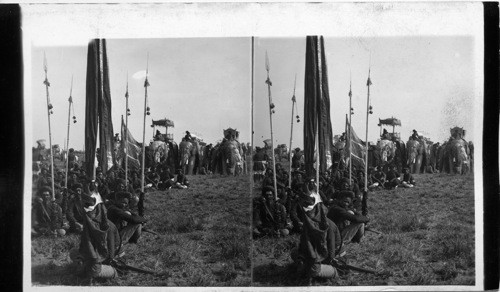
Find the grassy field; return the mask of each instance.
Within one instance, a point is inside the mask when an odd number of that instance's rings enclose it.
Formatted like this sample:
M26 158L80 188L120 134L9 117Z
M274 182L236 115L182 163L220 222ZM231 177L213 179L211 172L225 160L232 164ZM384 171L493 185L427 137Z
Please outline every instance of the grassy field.
M42 237L33 239L31 244L32 284L37 286L56 285L152 286L251 286L251 273L250 244L251 240L250 185L249 176L231 177L212 175L210 176L190 176L191 188L182 190L177 189L166 192L155 192L147 193L145 199L145 215L149 220L147 227L161 234L159 237L149 233L143 233L138 245L126 245L124 258L129 265L156 271L157 275L149 275L132 272L113 280L91 283L87 280L76 275L69 260L68 251L79 245L79 236L73 234L63 237L52 238Z
M411 189L382 190L371 193L368 203L369 208L370 226L374 229L383 232L382 236L368 231L360 244L351 244L347 246L347 256L350 264L380 271L382 275L375 275L352 272L336 280L315 280L312 285L325 286L421 285L474 285L475 281L474 189L473 175L422 174L414 176L419 185ZM306 284L296 276L290 256L290 250L298 244L299 236L294 234L285 238L272 238L266 237L254 240L253 256L253 286L298 286ZM260 194L256 188L254 194Z

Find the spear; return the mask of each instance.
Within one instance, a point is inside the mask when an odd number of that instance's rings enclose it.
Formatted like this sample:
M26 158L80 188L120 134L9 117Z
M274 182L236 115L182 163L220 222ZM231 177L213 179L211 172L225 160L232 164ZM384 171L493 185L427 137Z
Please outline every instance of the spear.
M364 181L365 185L364 188L366 193L368 190L367 182L368 174L368 122L369 114L372 114L372 107L370 104L370 85L372 85L371 78L370 80L371 66L371 53L370 55L370 59L369 72L367 82L367 104L366 121L366 125L365 146L365 174Z
M353 111L352 104L352 85L351 74L350 76L350 89L348 94L349 96L349 125L348 132L349 154L349 185L353 184L352 183L352 154L351 156L352 150L352 145L351 140L352 142L351 135L351 123Z
M251 60L252 64L251 81L252 86L251 89L251 134L252 132L251 139L250 160L250 169L253 173L254 169L253 168L254 164L253 160L254 152L254 103L254 61L255 53L254 38L252 35L251 41L252 45L251 55L252 53ZM251 189L253 189L254 185L254 179L251 179Z
M54 172L53 153L51 135L51 127L50 116L53 112L52 110L53 106L50 102L50 97L49 92L50 82L48 81L47 74L48 69L46 56L44 51L44 65L43 63L45 74L45 79L43 83L43 85L44 83L46 88L47 108L48 117L49 137L50 156L51 162L51 178L52 196L52 200L55 200L54 176Z
M125 97L126 99L126 128L124 132L125 136L124 139L122 136L122 143L125 143L124 151L125 153L125 186L129 185L128 184L128 116L130 115L129 111L130 112L128 104L129 93L128 92L128 71L127 73L127 81Z
M144 192L144 184L145 178L144 180L145 164L145 135L146 119L146 115L149 115L149 107L147 106L147 102L148 98L147 89L150 85L148 81L148 76L149 58L149 54L148 52L147 59L147 64L146 75L144 85L145 91L144 112L143 134L142 153L142 162L141 183L141 192Z
M68 125L67 130L66 149L66 169L65 184L65 188L67 188L68 175L69 167L69 142L70 128L70 124L71 108L73 103L72 98L73 77L73 75L72 74L70 93L68 101L69 103L68 110ZM76 118L74 115L74 121L76 124Z
M265 65L267 73L267 78L265 82L266 83L268 87L269 107L270 120L271 140L272 159L273 167L273 178L274 186L275 200L277 200L277 191L276 172L275 164L274 145L273 132L272 119L272 115L274 112L274 105L272 102L271 89L272 83L269 76L269 72L270 68L268 56L267 52L266 50L265 61Z
M292 152L293 132L294 108L295 110L296 104L295 90L296 88L296 76L295 74L294 89L292 99L292 106L291 125L290 143L289 150L289 185L288 185L291 189L292 175ZM298 115L297 117L297 123L298 121Z

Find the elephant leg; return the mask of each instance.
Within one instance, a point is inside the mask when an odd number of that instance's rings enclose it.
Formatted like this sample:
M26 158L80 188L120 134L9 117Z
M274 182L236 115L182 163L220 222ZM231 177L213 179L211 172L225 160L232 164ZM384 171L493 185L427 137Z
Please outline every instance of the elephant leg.
M452 157L448 157L448 173L452 173L453 174L455 170L454 169L453 159Z
M189 161L188 162L188 170L187 174L189 175L193 175L194 168L195 164L195 157L190 157Z

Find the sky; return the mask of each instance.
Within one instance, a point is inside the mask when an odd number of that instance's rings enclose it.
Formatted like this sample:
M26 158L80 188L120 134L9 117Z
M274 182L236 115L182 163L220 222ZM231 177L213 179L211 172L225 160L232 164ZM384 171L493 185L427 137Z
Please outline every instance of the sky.
M352 105L354 112L352 119L354 130L362 140L365 140L367 97L367 80L369 66L371 70L370 98L374 113L369 115L368 128L368 141L375 141L381 136L377 120L395 117L401 120L402 126L395 129L406 142L414 129L437 142L442 142L449 137L449 129L456 126L466 129L466 138L471 139L474 135L474 100L483 96L475 96L474 62L474 38L465 36L423 36L419 37L324 38L328 73L331 120L334 135L344 133L346 116L349 109L349 86L352 81ZM304 116L305 37L303 38L257 38L255 42L255 82L254 111L255 145L262 146L264 140L270 138L270 128L265 63L266 50L269 58L272 97L276 107L273 116L273 133L275 144L289 143L290 139L292 102L295 75L297 79L295 94L300 118ZM293 132L293 147L303 147L303 119L298 124L294 120ZM392 126L387 130L392 133Z
M214 143L223 138L223 129L230 127L240 130L240 142L250 142L251 90L251 38L166 38L164 39L107 39L107 47L112 105L113 128L115 133L120 133L121 117L125 113L126 105L125 93L128 75L129 91L129 107L131 111L129 118L129 129L136 140L142 143L144 102L145 91L143 86L148 54L149 52L149 78L148 97L151 114L146 120L146 144L153 138L151 119L169 118L175 122L174 140L180 142L186 130L196 134L208 143ZM85 95L87 52L87 45L74 46L32 46L32 108L33 134L32 145L36 146L36 140L43 139L49 144L48 133L47 103L44 83L43 58L45 52L48 65L48 78L51 85L49 90L54 113L51 117L52 144L59 144L62 149L66 140L68 124L68 101L73 77L72 95L77 123L70 123L70 148L83 149L85 123Z

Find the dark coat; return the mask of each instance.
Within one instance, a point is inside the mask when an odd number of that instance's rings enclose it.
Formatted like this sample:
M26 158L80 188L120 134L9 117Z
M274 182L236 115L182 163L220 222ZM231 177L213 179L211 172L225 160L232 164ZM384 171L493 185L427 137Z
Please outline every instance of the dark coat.
M305 212L301 207L301 210L304 214L304 221L303 232L301 233L299 245L299 257L303 259L308 264L320 263L324 261L333 259L340 248L341 244L341 237L338 229L334 222L326 217L327 209L322 203L318 203L311 211Z

